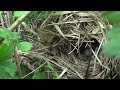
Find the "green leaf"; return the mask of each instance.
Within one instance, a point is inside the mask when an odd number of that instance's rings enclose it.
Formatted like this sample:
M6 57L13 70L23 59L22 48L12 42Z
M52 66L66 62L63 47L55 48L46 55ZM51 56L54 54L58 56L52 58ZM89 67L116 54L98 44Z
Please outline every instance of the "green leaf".
M24 76L31 72L31 70L25 65L21 65L22 75L23 76ZM28 79L32 78L33 74L31 74L26 77L23 79Z
M0 28L0 37L5 38L7 38L5 37L10 35L8 34L12 34L11 33L9 30Z
M116 56L120 58L120 43L119 45L120 39L120 27L112 27L114 28L109 31L109 33L108 31L106 35L109 40L108 42L103 45L103 51L106 56Z
M8 46L10 42L10 40L9 36L11 35L10 31L5 29L0 29L0 37L4 38L6 43L7 43Z
M9 45L11 40L16 41L20 39L22 37L15 32L11 32L10 30L6 29L0 29L0 37L5 39L5 41L7 44L8 45Z
M17 70L16 66L13 62L12 64L12 60L6 60L8 61L4 61L0 62L0 78L7 78L14 77L15 74Z
M2 38L6 38L6 37L13 40L17 40L21 38L22 37L18 34L16 33L18 32L13 32L7 29L0 29L0 35Z
M21 43L17 43L19 44L17 45L20 50L24 52L25 52L29 51L32 47L32 44L28 42L19 42Z
M12 17L18 17L22 16L25 12L26 11L14 11L14 16Z
M21 37L18 33L14 32L13 31L10 37L11 40L19 40Z
M6 44L1 44L0 47L0 62L3 61L11 59L12 56L14 52L14 48L13 45L9 45L9 46Z
M114 25L116 25L120 24L120 11L103 11L102 14L105 18L107 18L110 23Z
M116 40L118 39L114 40L116 39L112 40L108 42L105 44L104 43L103 50L104 54L107 56L115 56L120 57L120 43L119 45L120 40Z
M47 79L47 74L46 76L45 72L35 72L32 78L35 79Z
M3 71L3 68L0 68L0 79L7 79L12 77L5 71Z
M108 32L107 32L106 36L108 37L106 38L113 39L120 39L120 27L113 27L113 29L112 29Z

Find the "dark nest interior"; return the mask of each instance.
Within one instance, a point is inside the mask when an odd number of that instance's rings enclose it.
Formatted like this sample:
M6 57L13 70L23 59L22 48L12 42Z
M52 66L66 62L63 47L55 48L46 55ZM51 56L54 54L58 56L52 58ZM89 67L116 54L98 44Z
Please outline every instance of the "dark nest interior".
M53 11L45 20L36 24L36 21L32 20L32 25L31 29L34 31L29 32L24 30L22 34L21 32L21 36L23 36L22 40L32 42L33 46L32 50L28 53L24 55L21 56L22 60L24 57L24 61L23 64L26 64L29 68L32 71L38 68L42 70L47 73L49 78L68 79L114 79L119 78L119 61L116 60L118 59L105 57L102 51L102 46L107 40L105 36L105 34L110 28L109 22L105 19L106 18L101 17L101 13L97 11ZM47 70L44 66L46 65L51 66L51 70ZM25 61L26 58L26 63Z

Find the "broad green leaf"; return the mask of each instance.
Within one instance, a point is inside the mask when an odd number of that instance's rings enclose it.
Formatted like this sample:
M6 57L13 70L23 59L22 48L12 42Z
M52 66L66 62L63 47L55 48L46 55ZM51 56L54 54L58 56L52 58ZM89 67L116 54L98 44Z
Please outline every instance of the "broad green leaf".
M13 32L7 29L2 29L1 27L0 32L0 37L5 38L14 39L12 40L17 40L21 38L22 37L18 34L16 33L18 32Z
M4 61L0 62L0 78L7 78L14 77L15 74L17 70L16 65L11 61L13 60L6 60L8 61Z
M10 35L8 34L12 34L11 33L9 30L0 28L0 37L5 38L7 38L5 37Z
M10 40L9 36L11 35L10 31L6 29L0 29L0 37L5 39L5 41L7 44L8 46L10 42Z
M15 32L12 32L10 39L13 40L18 40L22 37L20 35Z
M17 45L20 50L24 52L25 52L29 51L32 47L32 44L28 42L19 42L21 43L17 43L19 44Z
M47 79L47 74L46 76L45 72L35 72L32 78L35 79Z
M11 59L12 56L14 52L14 48L13 45L9 45L9 46L6 44L1 44L0 47L0 62L3 61Z
M14 76L9 79L19 79L18 75L18 71L16 71Z
M6 79L11 78L10 74L3 70L4 69L0 67L0 79Z
M25 12L26 11L14 11L14 16L12 17L18 17L22 16Z
M11 32L10 30L4 29L0 29L0 37L5 39L5 41L7 44L8 45L9 45L11 40L16 41L20 39L22 37L20 35L15 32Z

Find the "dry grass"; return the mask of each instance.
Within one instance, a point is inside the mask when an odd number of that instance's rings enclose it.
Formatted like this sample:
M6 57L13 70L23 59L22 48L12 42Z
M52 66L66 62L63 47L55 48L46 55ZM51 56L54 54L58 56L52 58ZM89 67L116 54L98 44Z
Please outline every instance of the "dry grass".
M48 63L48 64L52 64L57 70L58 78L65 79L84 79L85 77L87 68L89 68L88 71L88 79L111 79L115 78L119 76L119 61L116 60L118 59L112 58L108 58L103 55L102 50L102 45L107 41L105 35L105 34L109 29L109 24L105 19L101 18L101 13L96 11L55 11L50 14L47 19L43 21L43 22L34 32L38 34L36 35L31 35L36 37L30 37L34 40L30 42L32 42L34 47L33 48L29 55L30 56L38 59L38 61L42 60ZM89 67L88 66L89 61L91 61ZM89 52L85 51L88 50Z

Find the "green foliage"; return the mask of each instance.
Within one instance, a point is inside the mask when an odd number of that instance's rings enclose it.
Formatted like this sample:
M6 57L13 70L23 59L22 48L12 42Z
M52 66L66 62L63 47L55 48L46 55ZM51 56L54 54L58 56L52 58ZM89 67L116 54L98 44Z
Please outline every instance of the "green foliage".
M14 18L22 16L25 12L26 11L14 11L14 15L13 16Z
M9 60L12 56L14 52L14 48L13 45L9 45L9 46L6 44L1 44L0 47L0 62L3 61Z
M108 32L107 33L106 35L109 41L108 42L104 44L103 49L104 54L107 56L116 56L120 58L120 43L119 45L120 39L120 27L115 27Z
M7 45L10 45L11 41L12 41L16 42L14 43L18 45L16 46L18 46L20 50L25 51L27 51L31 49L32 48L32 44L28 42L19 42L19 39L22 37L15 32L11 32L10 30L4 29L0 29L0 37L5 39L5 43L6 41Z
M16 66L17 67L15 63L14 64L12 59L15 51L15 47L17 47L23 51L27 51L31 49L32 48L32 44L28 42L22 42L18 41L22 38L21 37L18 33L17 35L17 32L13 32L9 30L4 28L0 28L0 78L7 78L5 79L12 78L18 78L18 74L17 70ZM21 16L26 12L24 11L14 11L13 15L13 19L16 18L20 17ZM26 74L30 72L28 69L29 68L23 67L23 64L22 66L22 74ZM0 11L0 16L2 16L2 11ZM31 77L32 79L32 76Z
M31 13L30 17L31 17L39 19L43 19L48 17L48 15L52 12L50 11L36 11L32 13Z
M31 70L25 65L21 65L22 75L23 76L24 76L31 72ZM31 74L26 77L23 79L28 79L32 78L33 74Z
M102 13L104 17L106 17L108 20L113 26L113 28L109 31L106 33L106 37L108 38L108 42L103 45L103 51L106 56L116 56L120 58L120 43L119 45L120 39L120 25L119 27L120 23L120 11L103 11Z
M107 38L111 39L109 40L114 39L115 40L120 39L120 27L113 27L109 32L108 31L106 35L107 37Z
M11 32L10 30L6 29L0 29L0 37L5 39L5 41L7 44L8 45L9 45L11 41L17 41L22 37L19 35L15 32Z
M17 71L16 66L12 61L11 63L11 59L15 49L14 48L13 43L12 45L12 41L15 41L19 39L21 37L19 36L18 36L16 32L12 32L6 29L0 29L0 37L5 39L5 43L0 45L0 71L1 75L0 73L0 78L10 78L14 77L14 76L16 72Z
M35 79L47 79L47 76L45 72L42 72L38 71L40 72L35 72L32 78Z
M47 64L45 65L44 66L44 70L49 70L55 79L58 79L59 78L59 74L54 66L49 62L48 61L49 61L48 58L44 57L46 56L40 55L39 57L40 61L40 65L42 61L47 61Z
M52 64L48 63L49 64L45 65L46 69L48 69L53 72L53 74L56 80L57 79L59 78L59 73L58 75L57 71Z
M17 44L18 48L22 51L25 52L29 51L32 47L32 44L28 42L21 42Z
M0 73L0 78L16 78L16 73L17 69L15 64L11 61L12 55L14 54L15 48L14 48L17 44L20 50L21 49L23 51L27 51L31 49L32 45L31 43L25 42L19 42L19 39L22 37L15 32L11 32L10 30L4 29L0 29L0 37L5 39L5 42L0 45L0 71L1 75Z
M10 78L14 77L14 76L16 72L17 71L16 66L11 60L6 60L8 61L1 61L0 64L0 78L3 78L1 79L5 78L8 79L6 78Z
M115 26L120 25L120 11L103 11L102 13L102 17L103 15L106 19L107 18L110 23L110 24L115 25Z
M104 52L106 56L115 56L120 57L120 49L119 40L114 40L114 39L110 41L104 45Z
M41 14L37 14L41 16L39 18L43 19L41 18L47 18L48 16L51 12L49 11L41 11L37 12Z

